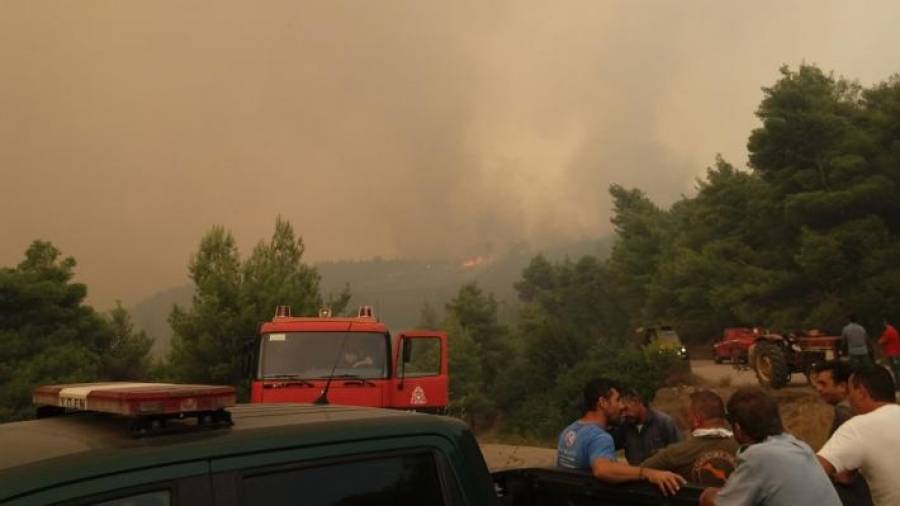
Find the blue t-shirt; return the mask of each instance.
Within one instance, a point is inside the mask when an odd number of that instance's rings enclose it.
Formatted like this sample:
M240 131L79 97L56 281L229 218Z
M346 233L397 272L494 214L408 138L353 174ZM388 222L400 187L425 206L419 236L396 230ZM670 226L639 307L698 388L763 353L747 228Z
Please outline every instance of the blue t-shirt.
M599 458L615 461L615 446L612 436L597 424L575 421L561 432L558 441L557 465L562 468L582 470L591 470L593 462Z

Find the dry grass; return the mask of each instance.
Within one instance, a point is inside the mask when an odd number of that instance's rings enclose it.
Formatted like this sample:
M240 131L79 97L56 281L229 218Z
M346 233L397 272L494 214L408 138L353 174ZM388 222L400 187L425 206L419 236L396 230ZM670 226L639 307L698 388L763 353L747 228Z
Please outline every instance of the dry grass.
M772 392L778 401L783 422L787 431L806 442L814 449L820 448L826 440L833 417L833 408L820 400L815 391L807 386L794 386ZM737 389L730 386L730 382L721 381L716 386L682 386L659 389L653 403L654 407L671 415L686 434L689 430L686 413L690 393L700 388L707 388L715 392L725 400Z

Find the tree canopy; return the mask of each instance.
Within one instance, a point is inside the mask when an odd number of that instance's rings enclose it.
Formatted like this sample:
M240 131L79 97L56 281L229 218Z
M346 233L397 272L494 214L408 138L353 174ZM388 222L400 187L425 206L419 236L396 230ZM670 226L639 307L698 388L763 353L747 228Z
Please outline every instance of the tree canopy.
M148 364L147 354L153 342L144 333L134 331L127 311L119 305L107 317L83 302L88 292L84 284L73 282L76 261L70 257L63 257L59 249L45 241L35 241L30 245L23 260L15 268L0 268L0 421L31 416L31 390L40 384L69 383L103 380L138 379L147 372Z
M336 296L323 297L319 290L320 277L316 270L303 262L304 246L302 239L296 236L290 223L278 217L271 240L259 242L247 259L242 261L233 235L218 225L205 234L188 267L189 275L195 286L191 308L174 307L170 315L170 323L174 332L171 354L169 358L170 375L181 381L242 385L247 380L243 362L254 340L261 322L271 319L277 305L290 305L295 316L314 315L324 306L330 307L335 315L344 312L350 300L349 286Z
M893 260L900 249L900 135L900 81L896 76L869 89L806 64L794 70L782 67L780 80L768 88L756 114L763 124L751 133L748 143L750 171L738 170L720 157L697 184L696 195L682 199L666 210L657 209L640 191L613 186L610 190L615 202L614 222L618 238L610 263L612 274L623 284L624 299L632 318L663 320L675 323L690 337L699 340L709 339L727 325L763 325L787 331L803 328L838 329L850 313L858 313L872 326L897 309L900 302L900 266Z

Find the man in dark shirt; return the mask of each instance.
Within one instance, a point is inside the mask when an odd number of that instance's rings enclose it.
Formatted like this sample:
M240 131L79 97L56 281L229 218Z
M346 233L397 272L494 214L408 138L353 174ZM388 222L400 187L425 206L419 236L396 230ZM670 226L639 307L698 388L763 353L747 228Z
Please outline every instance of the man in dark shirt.
M622 423L614 432L617 448L624 448L626 459L631 465L638 465L662 448L681 440L681 434L676 424L669 415L649 407L645 399L635 390L627 390L622 395L623 406Z
M692 430L692 437L685 441L673 444L661 450L643 462L642 466L676 472L689 481L708 486L722 486L736 465L735 455L739 447L726 421L724 401L715 393L707 389L691 393L688 414Z
M845 422L854 416L848 401L848 384L851 373L849 364L839 361L832 361L822 363L816 367L814 375L814 385L822 400L834 407L834 419L829 433L829 437ZM864 478L856 472L847 483L835 482L835 488L844 506L868 506L873 504L868 486Z

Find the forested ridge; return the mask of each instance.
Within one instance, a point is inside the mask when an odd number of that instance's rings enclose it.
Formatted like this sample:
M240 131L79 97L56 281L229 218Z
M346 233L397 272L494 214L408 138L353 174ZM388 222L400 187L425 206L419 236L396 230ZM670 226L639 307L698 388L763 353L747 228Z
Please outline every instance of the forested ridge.
M696 195L682 199L666 210L658 208L639 191L612 187L616 210L613 220L618 236L609 266L623 292L623 302L632 320L663 319L677 323L683 335L702 341L731 325L762 325L784 331L812 327L837 331L853 311L871 328L900 310L900 197L900 79L896 76L869 88L823 73L818 67L805 65L796 70L783 67L781 79L767 89L757 114L763 125L750 134L748 142L750 170L739 170L720 157L697 184Z
M649 395L679 367L673 356L633 346L634 328L659 321L674 325L688 341L707 342L728 326L759 325L779 330L813 328L836 331L851 312L874 330L882 317L900 317L900 110L900 78L893 76L868 88L805 64L796 69L782 68L780 80L765 89L757 114L762 124L748 136L749 168L739 168L719 157L697 182L695 191L666 208L656 204L638 188L611 187L615 240L609 258L590 255L558 260L539 255L532 258L513 287L518 301L514 319L499 319L499 300L476 283L466 283L443 308L422 304L419 325L448 331L451 349L451 411L479 429L490 427L529 437L550 437L576 412L577 393L587 377L600 374L629 382ZM86 286L71 282L75 263L46 242L36 241L18 266L0 269L0 417L6 420L28 416L29 389L40 383L122 378L151 378L244 385L239 359L261 321L269 319L276 304L290 304L296 314L313 314L324 304L339 312L348 309L352 286L335 293L323 293L319 271L303 261L304 245L290 223L278 218L273 236L242 258L229 231L219 226L204 235L187 269L195 292L189 305L172 309L169 320L174 335L171 353L155 364L146 359L151 340L133 329L124 308L102 316L84 303Z

